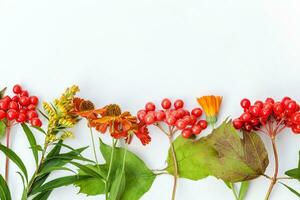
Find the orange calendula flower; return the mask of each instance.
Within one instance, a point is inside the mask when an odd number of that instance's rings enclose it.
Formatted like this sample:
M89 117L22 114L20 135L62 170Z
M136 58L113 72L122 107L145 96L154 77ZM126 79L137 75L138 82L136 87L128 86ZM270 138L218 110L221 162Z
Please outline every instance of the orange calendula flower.
M217 121L217 117L220 107L220 106L222 102L222 98L221 96L217 96L212 95L208 96L203 96L199 98L197 98L197 100L200 105L203 109L206 114L206 117L209 124L213 126L216 122Z
M95 128L98 132L104 133L108 130L112 137L116 139L125 138L129 144L134 133L141 141L143 145L148 144L151 139L149 135L148 129L143 126L137 122L137 117L133 116L128 112L122 112L119 106L115 104L111 104L99 109L95 109L93 103L87 100L77 98L73 100L74 105L74 109L73 113L82 117L86 118L88 121L88 126Z

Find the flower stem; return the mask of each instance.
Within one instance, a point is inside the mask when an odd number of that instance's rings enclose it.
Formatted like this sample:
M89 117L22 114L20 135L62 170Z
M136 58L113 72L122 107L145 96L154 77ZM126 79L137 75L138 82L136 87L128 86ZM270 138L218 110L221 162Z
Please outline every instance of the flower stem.
M231 189L236 200L238 200L239 199L235 189L235 187L234 183L230 183Z
M178 165L176 157L176 155L173 143L172 142L172 134L173 136L172 131L169 136L169 141L171 150L171 154L173 159L174 169L174 180L173 189L172 196L172 200L175 200L176 190L177 186L178 170Z
M6 140L6 147L9 148L10 148L10 134L11 126L12 125L8 124L6 130L6 137L7 135ZM8 156L6 156L5 169L5 178L6 182L8 182L9 170L9 160Z
M275 161L275 169L273 177L272 177L270 185L268 191L266 195L265 200L268 200L269 199L274 186L276 183L278 179L277 177L278 175L279 164L278 159L278 155L276 143L275 141L275 137L273 137L271 138L274 155Z
M110 159L109 167L108 172L105 183L105 194L106 200L108 200L108 188L109 190L108 185L110 176L112 168L113 161L114 155L114 151L116 146L116 142L114 138L112 142L113 146L112 144L112 149Z
M95 143L92 130L90 127L90 133L92 142L93 150L94 155L97 166L99 167L99 163L97 157L96 148L95 147Z

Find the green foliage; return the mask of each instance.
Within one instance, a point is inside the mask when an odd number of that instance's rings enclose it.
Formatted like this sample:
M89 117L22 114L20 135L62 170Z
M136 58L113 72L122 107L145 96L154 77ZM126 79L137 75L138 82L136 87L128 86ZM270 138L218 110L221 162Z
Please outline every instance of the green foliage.
M253 132L250 133L244 132L242 139L239 135L230 122L225 121L221 126L213 130L211 134L198 140L186 139L180 136L174 141L174 146L177 158L179 170L179 176L185 178L196 180L202 179L208 176L214 176L228 182L240 182L253 179L263 174L269 162L267 152L263 143L258 135ZM167 160L168 166L167 170L170 174L174 174L173 163L170 150Z
M6 125L4 121L2 120L0 120L0 139L1 139L5 136L6 132Z
M109 199L135 200L140 199L150 188L156 176L150 169L148 169L144 162L133 153L121 147L112 147L100 141L100 150L106 162L105 164L95 166L85 165L94 171L90 173L82 168L80 168L78 175L89 175L90 179L83 181L78 181L75 185L80 188L80 192L89 195L97 195L105 193L105 185L107 185L110 194ZM110 174L110 178L106 182L111 157L113 151L113 154L111 170ZM92 175L97 171L101 178L97 177L99 175ZM125 162L123 168L123 162L125 157ZM126 150L127 152L125 156Z

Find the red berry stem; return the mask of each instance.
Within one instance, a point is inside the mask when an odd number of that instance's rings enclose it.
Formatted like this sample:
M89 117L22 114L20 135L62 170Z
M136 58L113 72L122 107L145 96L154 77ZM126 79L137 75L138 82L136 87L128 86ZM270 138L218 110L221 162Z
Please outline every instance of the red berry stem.
M175 151L173 143L173 133L171 130L169 137L169 141L170 145L171 153L173 159L174 169L174 175L173 173L174 180L172 194L172 200L175 200L177 184L178 174L179 176L178 169L178 165Z
M8 122L6 129L6 147L9 148L10 148L10 133L11 127L12 125ZM8 156L6 156L5 169L5 178L6 182L8 182L9 170L9 160Z
M278 174L279 164L277 148L276 144L275 137L273 137L271 138L274 155L275 163L275 169L274 174L271 180L271 183L269 187L268 191L266 195L265 200L268 200L274 187L274 186L276 183L278 179Z

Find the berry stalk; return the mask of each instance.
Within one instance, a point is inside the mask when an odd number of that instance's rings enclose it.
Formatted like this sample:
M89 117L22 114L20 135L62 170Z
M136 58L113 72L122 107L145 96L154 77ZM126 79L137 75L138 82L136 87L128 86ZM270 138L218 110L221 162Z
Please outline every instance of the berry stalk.
M272 143L273 153L274 153L275 165L275 169L273 177L272 177L270 185L268 191L266 195L265 200L268 200L270 197L272 191L278 179L277 177L278 177L279 162L278 157L278 153L276 144L275 137L272 137L271 139Z
M173 133L174 132L170 131L169 140L170 145L171 153L173 160L174 168L174 172L173 177L174 175L174 180L172 194L172 200L175 200L177 185L177 181L179 173L178 172L178 165L176 157L176 155L172 139Z

